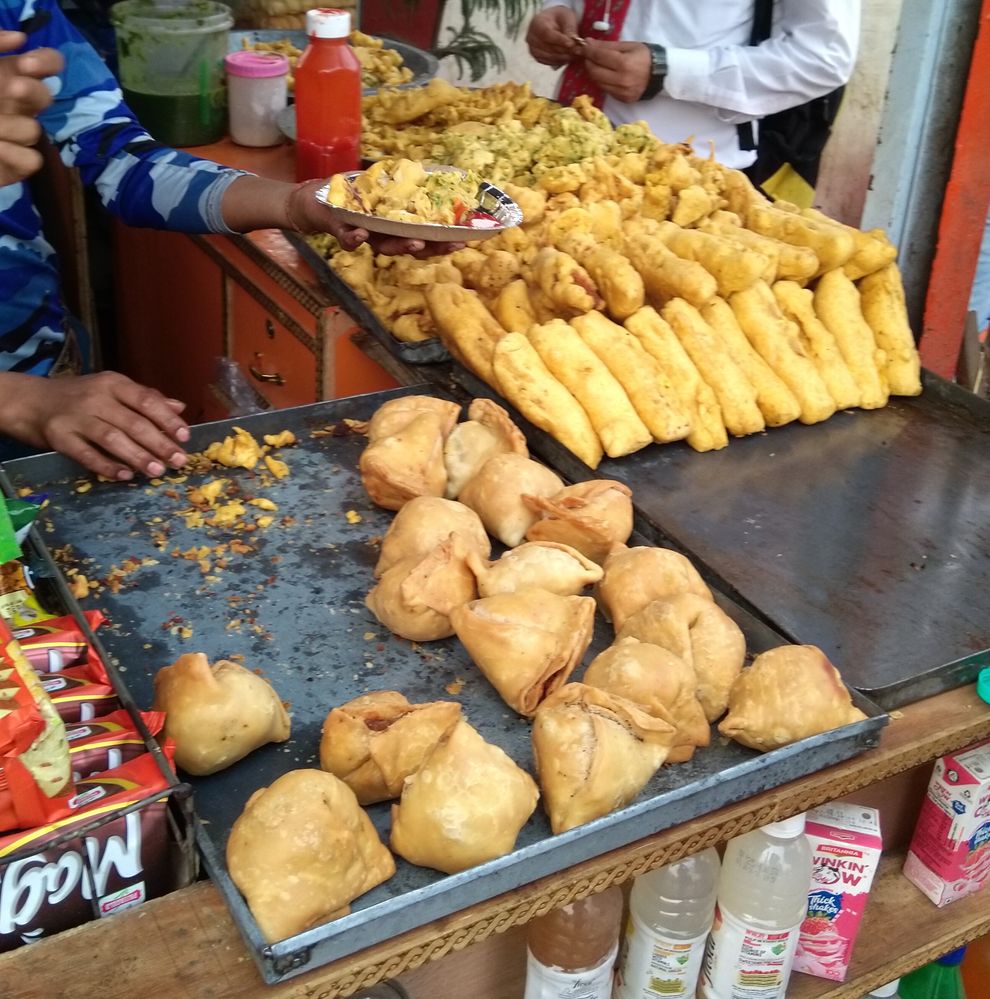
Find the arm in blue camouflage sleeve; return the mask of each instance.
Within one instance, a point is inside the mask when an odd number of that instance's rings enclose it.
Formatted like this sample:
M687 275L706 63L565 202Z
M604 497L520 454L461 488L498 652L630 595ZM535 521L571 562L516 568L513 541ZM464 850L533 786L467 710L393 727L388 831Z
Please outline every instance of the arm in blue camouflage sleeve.
M58 49L66 60L61 76L49 80L56 94L52 105L40 115L41 125L56 143L65 164L78 168L84 183L94 186L106 207L131 225L189 232L229 232L219 209L225 189L243 173L159 144L143 128L123 101L120 86L98 55L61 13L56 0L35 0L32 16L24 24L31 47L46 46Z

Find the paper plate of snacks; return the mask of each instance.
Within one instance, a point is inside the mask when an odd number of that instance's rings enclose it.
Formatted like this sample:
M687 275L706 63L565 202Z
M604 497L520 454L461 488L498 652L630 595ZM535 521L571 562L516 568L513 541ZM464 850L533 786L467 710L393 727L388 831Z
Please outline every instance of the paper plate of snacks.
M483 240L523 222L522 210L508 195L473 172L447 166L429 166L407 159L380 160L365 170L336 174L316 192L317 199L331 208L338 219L350 225L381 233L425 241L456 242Z

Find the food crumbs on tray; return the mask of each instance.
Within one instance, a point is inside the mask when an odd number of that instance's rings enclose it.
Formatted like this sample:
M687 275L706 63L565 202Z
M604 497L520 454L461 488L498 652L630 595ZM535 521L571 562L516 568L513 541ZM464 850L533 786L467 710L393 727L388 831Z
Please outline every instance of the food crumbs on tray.
M297 443L297 439L293 432L289 430L285 430L277 434L263 435L264 442L272 447L278 448L293 445Z
M258 519L257 523L261 528L266 528L272 524L274 520L274 518L270 516L263 516Z
M366 641L371 641L377 639L377 634L372 631L366 631L363 635L363 639Z
M465 684L464 678L456 677L453 681L445 685L444 690L451 695L456 695L460 694Z
M79 484L75 487L75 493L86 493L92 489L92 482L86 481Z
M284 462L266 455L264 459L265 464L273 476L277 479L281 479L289 475L289 470L288 465Z
M363 517L356 511L354 509L346 511L346 518L349 524L358 524L363 521Z
M69 586L70 592L75 599L81 599L89 595L90 590L89 581L84 575L79 574L72 577Z
M262 497L258 497L247 501L249 504L269 511L277 511L278 507L272 500Z

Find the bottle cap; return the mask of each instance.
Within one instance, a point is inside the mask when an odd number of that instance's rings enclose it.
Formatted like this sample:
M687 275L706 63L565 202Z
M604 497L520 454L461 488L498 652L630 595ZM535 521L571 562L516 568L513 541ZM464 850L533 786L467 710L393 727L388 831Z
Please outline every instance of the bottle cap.
M804 832L805 826L806 813L801 813L786 819L771 823L762 827L762 831L769 835L784 838L794 838Z
M966 947L962 946L938 958L936 963L947 966L954 966L961 963L966 953Z
M868 993L868 997L877 997L877 999L887 999L887 997L892 997L896 995L900 982L899 978L891 982L880 986Z
M333 8L317 8L306 11L306 31L309 36L319 38L347 38L350 32L350 11Z
M266 78L287 75L289 67L288 60L284 55L276 53L269 53L245 50L226 54L224 61L225 70L230 75L239 77L260 78Z
M985 702L990 704L990 667L979 670L977 681L977 692L979 697Z

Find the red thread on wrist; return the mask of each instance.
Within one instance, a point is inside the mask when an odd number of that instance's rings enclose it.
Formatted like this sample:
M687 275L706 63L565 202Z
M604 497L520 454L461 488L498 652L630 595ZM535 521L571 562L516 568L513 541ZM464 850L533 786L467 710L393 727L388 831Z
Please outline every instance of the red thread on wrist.
M295 184L289 191L286 197L284 209L285 218L288 223L288 228L297 233L303 233L304 231L293 216L293 201L296 194L314 182L306 181Z

